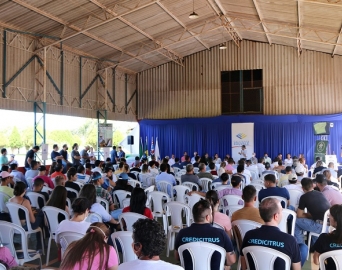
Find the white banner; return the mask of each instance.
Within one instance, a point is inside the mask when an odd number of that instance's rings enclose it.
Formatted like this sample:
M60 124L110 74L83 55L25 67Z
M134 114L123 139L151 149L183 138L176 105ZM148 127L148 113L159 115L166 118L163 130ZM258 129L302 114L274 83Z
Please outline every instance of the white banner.
M48 144L42 144L41 146L42 160L47 160L49 159L48 154L49 154L48 151Z
M232 123L232 157L235 161L236 162L240 159L246 155L246 159L250 159L254 150L254 123ZM243 144L246 148L247 149L243 150L242 149Z
M98 147L110 147L112 146L113 130L113 126L112 124L100 123L98 125Z

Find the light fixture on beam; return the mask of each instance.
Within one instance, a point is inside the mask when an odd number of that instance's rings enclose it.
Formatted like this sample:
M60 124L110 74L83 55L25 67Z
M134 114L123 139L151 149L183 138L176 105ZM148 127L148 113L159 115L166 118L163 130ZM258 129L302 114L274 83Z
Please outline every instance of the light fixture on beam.
M196 19L200 16L194 11L194 0L193 1L193 11L189 16L190 19Z
M222 50L227 49L227 45L226 47L225 43L223 43L219 45L219 49Z

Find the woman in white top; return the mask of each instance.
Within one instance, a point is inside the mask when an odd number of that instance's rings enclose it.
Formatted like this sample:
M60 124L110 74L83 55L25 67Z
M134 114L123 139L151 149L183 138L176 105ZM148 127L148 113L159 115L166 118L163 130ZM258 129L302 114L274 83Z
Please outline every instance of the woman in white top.
M219 157L217 153L215 153L213 162L216 164L221 164L222 162L222 161Z
M75 232L85 234L91 223L86 221L85 220L88 216L91 205L90 201L86 198L78 198L73 202L72 207L74 215L70 220L63 220L58 226L56 234L67 231Z
M226 163L225 162L221 162L220 167L218 171L218 176L220 177L223 173L227 172L225 170Z
M142 187L145 188L146 188L152 185L153 183L150 181L148 181L148 178L153 177L154 177L154 174L151 174L147 164L145 164L142 166L142 170L141 173L139 173L138 177L140 182L142 183Z
M90 202L91 205L90 212L99 214L102 218L102 221L105 222L116 225L120 223L119 222L115 220L101 204L96 202L96 189L94 185L92 184L87 184L85 185L84 185L80 193L79 197L88 198Z
M162 261L159 256L163 251L166 243L165 234L163 229L161 225L156 221L152 219L140 219L133 224L133 241L132 248L138 259L120 264L119 266L119 270L161 270L182 270L183 268L179 266Z
M290 166L294 165L293 164L293 158L292 160L291 155L289 152L286 156L286 159L284 161L285 165L284 163L285 167Z

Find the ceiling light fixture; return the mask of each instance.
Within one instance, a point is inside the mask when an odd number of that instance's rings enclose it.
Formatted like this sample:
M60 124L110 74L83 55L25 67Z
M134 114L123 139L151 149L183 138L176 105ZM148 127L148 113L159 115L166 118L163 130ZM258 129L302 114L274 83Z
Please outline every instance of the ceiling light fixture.
M222 50L227 49L226 43L224 39L223 30L223 28L221 33L222 37L222 42L219 46L219 49Z
M194 0L193 1L193 11L189 16L190 19L195 19L199 17L199 16L194 10Z

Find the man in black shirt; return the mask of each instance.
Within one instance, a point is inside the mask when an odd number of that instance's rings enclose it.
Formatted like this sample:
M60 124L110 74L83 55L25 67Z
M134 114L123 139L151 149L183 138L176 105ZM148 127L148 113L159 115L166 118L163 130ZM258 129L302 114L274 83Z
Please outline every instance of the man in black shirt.
M303 178L301 181L302 188L305 193L300 197L299 204L297 211L297 218L295 226L295 232L294 236L299 244L304 243L304 238L303 231L307 231L316 233L320 234L322 230L322 224L325 212L330 208L330 204L322 193L313 189L313 180L309 178ZM312 246L318 238L313 236L312 239ZM307 213L303 213L305 208L307 209Z
M40 149L39 146L35 146L27 152L25 159L25 168L26 170L30 170L31 169L30 165L32 160L34 160L35 155L39 150Z

